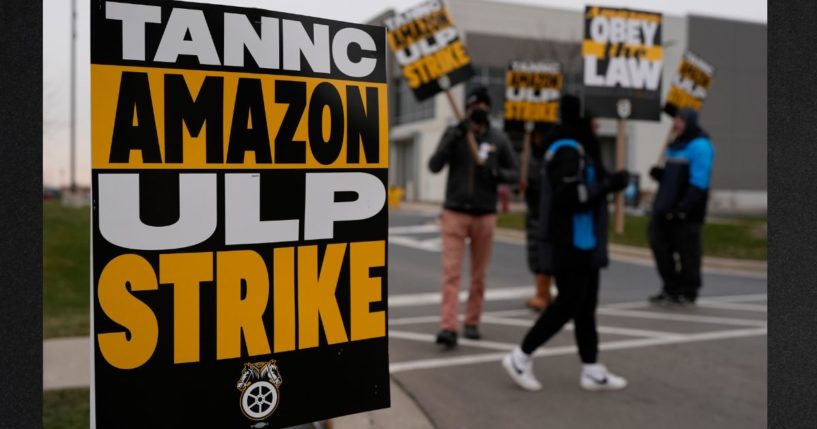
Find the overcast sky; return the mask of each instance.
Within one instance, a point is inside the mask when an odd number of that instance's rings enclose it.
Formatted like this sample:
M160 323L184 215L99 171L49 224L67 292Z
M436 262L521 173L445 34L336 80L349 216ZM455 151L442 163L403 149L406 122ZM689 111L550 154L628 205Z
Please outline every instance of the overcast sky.
M70 39L70 0L43 0L43 118L44 122L43 139L43 177L46 185L65 185L69 183L69 151ZM352 22L363 22L389 8L401 11L409 8L421 0L223 0L212 0L207 2L262 8ZM593 5L625 7L655 11L678 16L692 14L766 23L767 18L766 0L621 0L617 1L593 0ZM89 65L89 0L76 0L78 13L76 138L77 144L77 181L85 186L90 182ZM500 2L528 4L575 10L582 10L585 3L574 0L494 0Z

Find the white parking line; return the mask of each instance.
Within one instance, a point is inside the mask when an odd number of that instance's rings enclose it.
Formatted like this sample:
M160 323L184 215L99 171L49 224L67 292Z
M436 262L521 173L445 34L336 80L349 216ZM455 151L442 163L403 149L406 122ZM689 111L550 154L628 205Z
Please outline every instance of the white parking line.
M758 320L709 316L685 314L681 314L641 311L611 308L598 308L597 314L612 316L651 319L675 321L693 322L711 324L720 324L740 326L766 327L766 321Z
M636 311L623 311L629 309L652 308L651 304L641 301L606 304L601 306L596 312L613 316L642 318L651 319L745 326L766 327L766 321L753 319L731 318L660 312ZM737 305L742 309L765 310L765 306L742 304L736 302L754 301L767 298L765 294L748 294L744 295L709 297L701 301L714 308L735 309ZM404 307L418 305L438 304L440 300L440 293L428 293L424 294L398 295L390 298L389 307ZM501 289L486 292L486 301L498 299L516 299L526 296L531 286ZM420 316L393 318L389 320L389 326L395 326L437 322L440 316ZM514 309L510 310L488 311L483 313L483 318L510 318L535 314L527 309ZM463 302L467 296L467 292L460 292L460 301ZM514 321L513 323L525 323L532 324L532 321ZM460 315L460 321L464 316Z
M704 306L728 309L743 309L753 311L765 310L765 305L754 304L743 306L730 306L734 303L749 302L767 299L767 294L740 294L742 295L721 296L700 298L698 302ZM389 295L389 307L406 307L439 304L441 300L441 292L429 292L425 293ZM504 287L489 289L485 291L485 301L517 300L530 297L535 289L533 284L513 287ZM649 308L653 305L645 300L639 301L604 304L599 308L631 309ZM459 293L459 299L461 303L467 301L468 291L462 289ZM554 298L557 294L557 288L553 284L550 291ZM722 303L728 303L729 307L724 306L718 307Z
M432 223L428 224L418 225L403 226L399 226L389 227L388 230L389 235L396 235L432 233L436 233L439 232L439 225Z
M746 304L736 303L699 299L696 303L696 305L702 307L730 310L747 311L767 313L767 305Z
M709 301L730 302L762 301L767 299L767 293L760 293L758 294L749 294L733 295L710 297L704 298Z
M607 334L625 336L645 337L652 338L681 338L683 334L669 332L649 330L627 328L608 326L597 326L597 332ZM487 316L483 316L483 322L511 326L525 327L530 328L534 323L529 320L525 320ZM574 330L574 324L570 323L565 325L565 329Z
M437 315L431 316L420 316L410 317L390 318L388 322L388 326L397 326L418 324L439 322L441 316ZM460 314L459 319L460 321L464 320L464 316Z
M431 292L429 293L390 295L388 301L389 307L406 307L437 304L441 302L441 292ZM485 293L485 301L516 300L531 297L536 288L532 285L515 287L487 289ZM459 301L464 303L467 299L468 291L459 291Z
M745 329L711 332L683 335L678 338L650 338L630 340L614 341L600 344L600 349L604 351L640 348L653 346L691 343L696 342L757 336L762 336L767 334L766 328ZM437 358L391 363L389 369L392 374L408 371L424 369L430 369L500 361L505 356L505 352L443 358ZM576 353L577 349L574 345L558 347L541 348L535 353L535 357L566 355Z
M459 345L496 350L509 351L513 349L517 344L497 342L482 340L472 340L461 338L457 340ZM433 343L436 339L435 335L403 331L389 330L389 337L394 338L421 342L429 344Z
M733 303L761 301L767 298L767 294L740 294L738 295L717 296L700 298L696 303L706 303L708 307L713 304L728 303L731 305ZM655 306L645 300L640 300L638 301L613 303L605 304L600 307L622 309L629 309L650 308Z
M645 337L652 338L674 338L684 335L678 333L659 331L627 328L608 326L597 326L597 332L607 334L625 336ZM491 316L489 313L484 313L482 319L482 323L529 328L533 325L534 321L530 320L508 318ZM389 319L389 327L411 325L426 323L435 323L439 321L439 316L421 316L417 317L410 317ZM564 329L569 330L573 330L574 326L571 322L565 325ZM460 314L459 321L464 320L464 316Z
M403 236L395 236L389 235L389 244L396 244L415 249L438 253L441 251L441 241L440 237L428 239L419 239Z

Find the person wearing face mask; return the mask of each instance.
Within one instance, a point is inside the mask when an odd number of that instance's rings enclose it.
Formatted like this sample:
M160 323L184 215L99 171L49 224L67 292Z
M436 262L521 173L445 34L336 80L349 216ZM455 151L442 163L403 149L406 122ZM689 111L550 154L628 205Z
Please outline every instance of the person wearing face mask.
M702 233L709 193L710 179L714 157L714 149L707 133L699 126L697 111L690 109L681 109L674 119L672 132L675 137L666 150L666 162L663 168L656 166L651 169L650 176L660 183L654 201L651 221L648 227L649 240L659 274L662 280L662 290L656 295L649 297L650 302L658 304L673 304L686 305L695 303L701 285Z
M486 87L480 86L470 92L466 100L466 118L456 125L446 129L436 150L429 160L428 167L432 173L439 173L447 164L448 170L444 208L441 217L442 251L442 296L440 329L435 342L450 349L457 346L460 279L466 244L466 240L470 239L470 285L465 317L464 336L469 339L480 339L479 324L484 302L485 280L491 254L492 243L496 220L498 185L518 182L518 166L510 141L503 132L490 125L489 118L491 100Z

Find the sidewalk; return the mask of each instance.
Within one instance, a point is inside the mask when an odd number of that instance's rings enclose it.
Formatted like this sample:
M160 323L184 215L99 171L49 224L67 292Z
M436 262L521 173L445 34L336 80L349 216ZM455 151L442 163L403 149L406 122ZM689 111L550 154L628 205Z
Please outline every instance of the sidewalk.
M88 388L90 384L90 337L70 337L46 339L43 343L43 390L52 390L82 388ZM390 384L391 390L391 408L387 409L361 413L334 419L334 429L364 429L371 428L394 429L433 429L434 427L427 417L414 401L393 378Z

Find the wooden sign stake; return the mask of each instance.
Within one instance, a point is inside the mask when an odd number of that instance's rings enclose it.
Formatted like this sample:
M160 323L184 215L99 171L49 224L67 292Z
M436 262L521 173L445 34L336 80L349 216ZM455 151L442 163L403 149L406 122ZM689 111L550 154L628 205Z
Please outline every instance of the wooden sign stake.
M616 144L616 170L619 171L625 168L626 152L626 119L618 119L618 124ZM614 213L615 225L614 225L616 234L621 235L624 233L625 220L624 211L624 195L622 191L616 194L615 203L615 209Z
M533 122L527 122L525 125L525 133L523 137L522 159L520 165L521 168L520 173L520 178L519 193L523 195L528 184L529 161L531 156L532 135L534 126Z
M467 139L470 150L475 161L477 165L482 165L483 161L480 157L477 143L472 131L469 129L467 132ZM458 121L462 121L464 117L448 88L443 90Z

